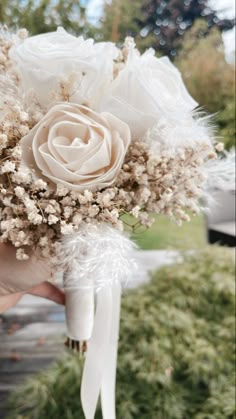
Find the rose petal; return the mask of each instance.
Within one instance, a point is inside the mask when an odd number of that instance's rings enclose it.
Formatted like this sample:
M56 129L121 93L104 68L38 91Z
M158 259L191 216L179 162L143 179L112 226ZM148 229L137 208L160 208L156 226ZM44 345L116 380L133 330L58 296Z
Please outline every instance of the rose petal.
M53 182L66 185L69 189L81 191L88 189L92 190L99 189L112 184L118 175L124 160L125 155L130 142L130 132L129 127L120 120L109 113L98 114L86 107L68 103L59 103L52 108L21 142L23 151L23 159L34 168L35 174L39 173L40 178L42 174Z

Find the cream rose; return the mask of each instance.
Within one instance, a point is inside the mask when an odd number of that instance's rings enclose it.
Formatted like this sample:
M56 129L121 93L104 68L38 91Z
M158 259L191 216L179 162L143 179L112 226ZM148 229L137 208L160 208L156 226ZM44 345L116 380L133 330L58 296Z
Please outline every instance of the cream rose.
M84 40L84 37L76 37L68 33L61 26L57 31L38 35L27 38L22 42L12 48L10 52L10 56L14 61L21 76L22 86L24 93L33 90L41 106L45 107L51 104L53 100L53 92L58 93L61 80L68 80L72 76L73 84L71 87L71 92L70 101L80 104L85 104L98 110L103 95L113 78L113 60L118 56L118 49L110 42L96 43L91 39Z
M109 95L104 98L102 109L104 110L109 109L110 112L127 123L131 130L133 139L139 139L163 117L170 121L179 123L186 115L191 117L192 110L197 106L197 102L190 96L184 84L180 73L176 67L171 63L168 57L156 58L154 54L154 50L149 50L142 55L138 55L137 51L131 49L125 66L120 72L117 78L113 81Z
M127 125L109 113L98 114L84 106L70 103L59 103L50 109L48 112L32 130L23 138L21 143L23 152L22 159L28 166L35 170L36 176L44 176L57 184L63 184L72 190L82 191L86 189L93 190L109 186L114 182L122 166L126 152L130 142L130 131Z

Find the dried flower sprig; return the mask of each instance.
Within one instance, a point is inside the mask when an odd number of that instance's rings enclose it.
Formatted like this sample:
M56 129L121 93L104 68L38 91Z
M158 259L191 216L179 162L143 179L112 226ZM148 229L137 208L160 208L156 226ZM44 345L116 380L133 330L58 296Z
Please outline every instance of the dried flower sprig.
M187 212L197 213L199 209L197 203L205 178L199 165L199 158L203 162L212 157L210 148L202 145L197 151L189 148L184 152L170 156L165 152L157 158L149 149L147 143L137 142L130 146L124 163L116 182L112 187L96 192L86 190L82 193L68 190L65 186L59 184L56 190L51 188L49 184L43 179L33 180L32 175L26 168L20 167L8 158L0 169L5 178L4 184L8 186L7 190L1 185L0 194L1 222L2 240L8 240L18 247L29 245L37 248L41 255L48 257L53 255L55 250L55 243L64 235L74 233L85 223L94 223L107 222L120 229L123 229L121 217L124 213L128 213L136 218L140 225L149 227L152 222L152 214L164 214L173 219L179 224L190 219ZM18 252L18 256L22 257L23 253Z

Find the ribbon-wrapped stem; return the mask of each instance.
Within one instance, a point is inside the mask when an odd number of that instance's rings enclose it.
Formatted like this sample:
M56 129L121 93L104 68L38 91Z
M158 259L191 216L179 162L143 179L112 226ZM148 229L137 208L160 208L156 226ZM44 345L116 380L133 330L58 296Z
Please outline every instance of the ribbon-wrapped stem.
M119 326L121 289L132 277L137 275L134 250L135 246L125 235L106 224L99 225L85 225L78 233L68 237L62 242L62 251L60 257L65 272L64 279L66 298L66 316L68 332L68 338L67 345L76 350L85 351L88 341L88 348L85 361L81 387L81 401L86 419L94 419L98 400L100 393L104 419L115 419L115 381Z
M94 318L94 290L92 286L82 287L81 286L77 288L73 287L65 287L66 303L66 314L67 332L68 338L65 345L74 350L84 353L87 349L87 343L91 337L92 333ZM67 282L69 282L67 277Z

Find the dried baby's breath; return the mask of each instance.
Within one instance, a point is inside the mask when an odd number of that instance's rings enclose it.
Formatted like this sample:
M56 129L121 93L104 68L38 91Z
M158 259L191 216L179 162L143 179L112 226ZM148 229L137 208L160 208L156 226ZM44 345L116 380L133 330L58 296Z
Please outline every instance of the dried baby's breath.
M136 220L135 226L150 227L153 221L152 214L165 214L179 224L189 220L189 212L196 214L199 210L198 201L205 178L202 172L202 165L210 158L216 157L212 147L207 143L194 144L194 148L189 145L176 150L168 149L160 144L156 150L151 146L147 138L131 143L119 174L112 186L96 191L85 190L84 192L72 191L63 185L53 185L44 178L35 178L35 174L28 168L21 164L21 148L18 143L42 117L44 113L32 96L31 106L29 110L18 90L19 79L8 55L13 40L4 33L0 37L0 91L4 93L0 106L0 241L12 243L17 249L17 259L22 260L28 259L27 248L33 249L41 256L49 258L55 255L61 237L76 232L85 223L108 223L122 231L125 221L122 216L130 213ZM123 66L129 50L136 49L132 39L127 38L118 58L114 64L115 77ZM75 78L72 74L68 79L61 81L61 95L58 100L68 100L73 91ZM19 42L28 35L25 31L18 32ZM223 148L218 144L218 152Z

